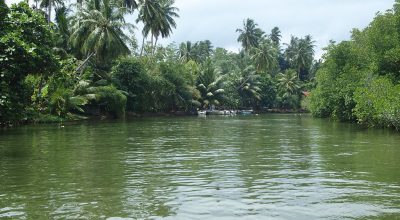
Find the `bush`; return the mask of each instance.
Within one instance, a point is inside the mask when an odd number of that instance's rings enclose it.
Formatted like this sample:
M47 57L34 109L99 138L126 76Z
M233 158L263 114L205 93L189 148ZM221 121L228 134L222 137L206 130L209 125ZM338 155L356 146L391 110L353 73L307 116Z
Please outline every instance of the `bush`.
M182 64L170 62L160 63L160 70L161 76L165 79L165 83L169 86L163 88L159 88L159 90L164 90L164 101L167 108L166 110L187 110L194 107L192 106L193 100L193 87L190 86L185 78L186 68Z
M310 109L310 104L311 100L310 102L310 97L304 97L301 101L301 108L302 110L309 111Z
M111 76L113 84L119 89L127 92L127 107L126 107L128 111L138 111L144 110L143 101L144 97L143 96L149 88L150 83L150 79L144 70L142 63L138 59L132 58L123 58L117 61L117 65L112 68Z
M354 113L357 117L358 122L370 126L389 127L393 127L400 131L400 85L394 85L388 78L384 77L380 77L371 81L367 86L362 88L358 88L355 93L355 99L356 105L354 109Z
M194 103L193 98L195 91L194 87L189 84L191 80L188 80L190 73L188 73L188 68L183 64L175 62L165 61L155 63L151 66L146 65L146 60L141 60L134 58L123 58L118 61L117 65L113 67L111 75L113 84L119 89L127 92L127 110L137 112L156 112L163 111L163 112L179 110L187 110L194 107L193 104Z
M103 110L114 115L115 117L119 118L124 117L125 113L127 99L125 95L119 90L112 86L97 86L99 87L94 87L88 88L88 92L95 94L95 100L96 104L100 106Z
M343 42L337 45L330 45L327 53L325 56L326 60L323 64L321 68L317 73L316 79L317 83L317 88L311 92L310 108L314 116L319 117L330 117L342 121L355 121L356 118L353 113L353 108L355 107L354 96L354 91L363 84L362 80L373 76L368 72L372 72L371 68L363 64L358 64L362 56L360 55L358 50L359 48L350 42Z
M276 83L270 75L264 75L266 76L262 76L260 80L261 84L260 86L261 92L261 107L269 108L273 108L277 107L277 97L278 89Z

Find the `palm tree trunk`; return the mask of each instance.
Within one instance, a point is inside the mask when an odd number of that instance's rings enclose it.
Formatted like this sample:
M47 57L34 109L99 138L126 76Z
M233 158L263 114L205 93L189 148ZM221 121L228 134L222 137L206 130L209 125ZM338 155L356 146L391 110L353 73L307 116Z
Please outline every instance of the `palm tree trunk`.
M95 8L100 11L100 1L99 0L95 0L94 3Z
M93 51L83 62L83 63L79 65L77 69L76 68L75 73L78 73L80 70L81 72L79 78L79 80L83 71L81 71L87 62L88 62L91 57L95 55L95 54Z
M240 86L236 87L236 90L238 90L242 88L242 86L243 86L248 82L246 81L250 80L251 76L252 75L248 76L245 80L244 82L243 80L243 82Z
M142 56L144 48L145 40L145 36L143 36L142 44L141 49L140 56Z
M298 69L297 76L300 81L300 75L301 67L299 65Z
M51 20L51 14L52 6L52 2L53 1L49 0L49 1L48 5L49 3L48 8L48 24L50 24Z
M40 80L38 86L38 91L36 97L37 95L37 99L35 99L40 101L40 98L42 94L42 89L44 81L43 77L44 78L42 74L40 76Z
M156 50L157 43L158 39L158 37L155 37L155 41L153 51L153 56L155 54Z

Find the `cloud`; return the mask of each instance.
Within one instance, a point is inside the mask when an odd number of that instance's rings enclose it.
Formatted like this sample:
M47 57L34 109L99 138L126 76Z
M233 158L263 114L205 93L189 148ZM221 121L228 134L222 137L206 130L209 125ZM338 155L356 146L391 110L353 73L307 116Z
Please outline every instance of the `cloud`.
M195 41L208 39L212 41L215 46L228 48L232 50L241 46L237 42L237 33L234 31L242 26L243 19L248 18L254 19L264 31L269 32L273 27L277 26L281 29L284 42L289 42L291 35L302 37L310 33L316 42L318 57L322 55L322 48L326 46L331 39L337 41L348 39L353 28L362 28L368 25L378 11L384 11L391 8L394 2L393 0L304 0L222 0L176 0L176 5L180 10L180 17L177 21L178 26L171 38L162 42L180 42L188 40Z

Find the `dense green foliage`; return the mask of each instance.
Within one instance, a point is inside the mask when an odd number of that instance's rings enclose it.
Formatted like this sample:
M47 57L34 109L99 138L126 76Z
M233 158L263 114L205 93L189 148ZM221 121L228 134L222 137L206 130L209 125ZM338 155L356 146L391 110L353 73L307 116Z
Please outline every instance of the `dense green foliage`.
M222 48L215 48L209 40L194 42L182 42L179 46L172 44L167 46L157 45L157 39L169 37L176 26L175 18L179 16L173 0L154 1L150 0L99 0L79 1L75 4L65 5L64 1L43 0L38 8L32 9L24 2L9 7L0 0L0 105L0 125L24 122L81 118L77 115L108 115L122 118L126 111L139 113L152 112L193 112L199 109L216 108L251 109L289 109L310 108L316 117L330 117L343 121L356 121L370 126L391 127L399 129L400 35L400 2L397 0L392 10L378 14L368 27L362 30L353 29L351 40L338 43L330 42L322 61L314 61L314 42L309 34L302 38L292 37L288 44L282 44L280 28L274 27L268 35L250 18L243 20L243 27L236 30L242 49L238 54ZM140 49L134 36L134 24L125 20L127 14L138 16L135 22L143 22L143 43ZM311 90L311 97L304 100L302 95ZM54 11L54 22L50 15Z
M9 10L4 2L0 2L1 14L0 51L0 118L0 122L5 121L13 121L27 118L31 110L29 107L31 103L30 97L32 88L24 82L28 74L39 75L45 78L58 69L58 62L52 51L52 44L51 33L43 16L30 9L27 4L13 5Z
M96 57L96 62L103 63L113 59L121 55L129 54L130 52L128 46L124 43L128 41L128 36L125 35L122 28L128 25L123 20L123 14L118 7L112 7L115 2L111 2L108 0L104 0L100 1L88 1L84 6L79 8L78 12L72 17L71 22L72 25L71 30L71 45L85 57L93 55Z
M302 89L311 84L306 81L312 79L314 51L312 37L294 38L284 51L282 48L280 31L277 26L267 35L252 18L244 20L242 28L237 28L238 40L244 48L240 53L233 53L221 48L215 48L209 40L194 42L183 42L179 46L172 44L167 46L157 45L158 38L167 38L176 26L175 18L179 16L173 0L154 1L150 0L97 0L79 1L75 4L68 5L63 1L42 0L40 7L30 8L25 2L9 7L1 1L0 60L1 73L0 78L0 125L36 121L57 121L93 115L107 115L115 117L124 117L126 111L135 113L160 112L194 112L199 109L218 108L247 109L268 109L272 108L299 109ZM134 36L134 24L126 20L128 14L137 16L136 22L142 22L143 43L140 49Z
M359 122L372 126L393 127L400 131L400 84L394 85L389 79L380 77L371 81L367 86L357 88L354 97L357 103L354 109L354 113L357 118Z
M400 20L399 1L396 1L394 8L383 13L379 13L365 30L353 30L351 40L342 42L337 44L333 42L326 48L327 52L324 57L324 61L316 76L317 88L312 92L311 103L311 109L314 115L320 117L331 117L343 121L356 121L370 126L393 127L399 129L399 105L400 55Z

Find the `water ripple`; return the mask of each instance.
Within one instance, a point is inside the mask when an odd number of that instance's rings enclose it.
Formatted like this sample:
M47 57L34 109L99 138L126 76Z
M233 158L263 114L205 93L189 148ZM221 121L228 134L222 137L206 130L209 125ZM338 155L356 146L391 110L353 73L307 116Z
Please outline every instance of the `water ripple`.
M0 218L31 219L161 219L326 219L361 219L400 218L400 205L399 136L391 133L363 131L356 127L312 119L307 116L283 115L228 118L217 117L202 119L194 118L168 118L142 119L134 121L71 125L61 129L54 129L52 125L19 128L0 133Z

